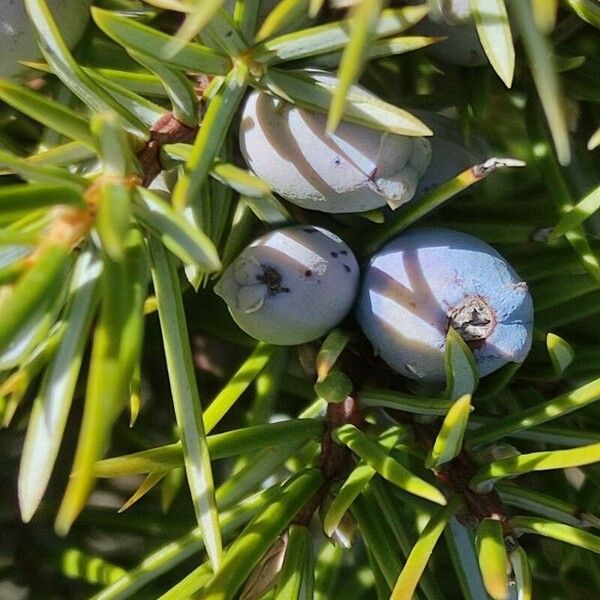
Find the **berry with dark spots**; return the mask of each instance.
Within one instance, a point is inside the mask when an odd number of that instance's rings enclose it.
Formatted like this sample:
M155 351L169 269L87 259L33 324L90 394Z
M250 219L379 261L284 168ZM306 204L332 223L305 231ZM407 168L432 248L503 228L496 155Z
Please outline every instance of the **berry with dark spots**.
M319 227L291 226L270 232L250 244L228 267L215 288L216 292L223 297L233 318L242 330L255 338L272 344L287 345L299 344L319 338L340 322L351 308L358 290L358 266L351 250L335 235ZM352 272L331 257L343 251L353 266Z
M262 272L256 275L256 280L265 285L269 295L274 295L280 293L289 293L290 289L282 285L282 278L279 272L273 267L266 265L261 265Z

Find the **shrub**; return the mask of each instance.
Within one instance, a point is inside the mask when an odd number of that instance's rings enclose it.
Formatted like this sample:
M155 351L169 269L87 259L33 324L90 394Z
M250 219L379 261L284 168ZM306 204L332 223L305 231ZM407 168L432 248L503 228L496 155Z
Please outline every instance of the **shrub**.
M89 27L75 48L70 36L88 9L83 1L65 19L48 0L24 0L41 53L19 80L0 79L0 415L6 427L0 434L3 532L0 597L61 598L394 598L566 598L598 595L600 437L597 426L600 391L600 263L598 257L598 71L600 15L595 0L471 0L469 27L476 31L486 64L470 67L443 62L427 49L442 41L411 28L430 18L439 24L446 2L263 0L93 0ZM222 272L259 236L285 225L319 226L342 238L364 268L372 255L417 223L469 233L496 248L528 285L535 305L532 351L480 380L469 345L449 320L442 342L445 382L421 383L395 373L374 353L352 313L319 340L289 347L254 340L238 328L214 288ZM360 183L386 199L367 212L317 211L293 204L248 169L239 146L241 108L251 88L269 95L295 115L322 114L316 134L366 176ZM411 201L390 202L380 168L393 175L401 154L398 135L412 138L407 148L432 146L431 170ZM300 167L308 182L326 176L319 155L306 154ZM336 133L342 121L372 134L355 146ZM429 156L410 165L410 196ZM1 32L10 26L10 13L1 12Z

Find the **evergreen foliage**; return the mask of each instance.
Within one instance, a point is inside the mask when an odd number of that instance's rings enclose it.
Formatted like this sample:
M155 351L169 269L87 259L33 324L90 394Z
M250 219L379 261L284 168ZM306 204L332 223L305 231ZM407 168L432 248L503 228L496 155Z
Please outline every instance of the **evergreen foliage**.
M21 80L0 79L0 417L5 427L0 433L0 598L49 598L356 599L508 599L597 597L600 592L600 405L600 273L598 160L600 101L600 10L595 0L469 0L488 64L469 68L435 61L426 49L441 40L411 30L439 3L366 0L327 3L322 0L93 0L89 28L73 50L64 41L70 20L55 21L47 0L24 0L41 49L40 62L29 62ZM250 241L269 230L292 222L326 227L347 242L361 263L413 223L437 225L475 235L498 249L530 287L534 301L534 345L524 364L511 363L480 381L470 349L451 327L446 342L446 388L425 386L392 373L375 354L351 315L320 341L287 347L257 342L239 330L213 289L221 273ZM496 157L470 166L399 208L341 215L305 210L280 198L245 166L238 144L240 106L252 88L326 115L329 132L345 120L385 132L429 136L421 111L442 111L455 117L461 143L469 149L482 136ZM335 86L310 69L337 71ZM374 96L355 92L359 80Z

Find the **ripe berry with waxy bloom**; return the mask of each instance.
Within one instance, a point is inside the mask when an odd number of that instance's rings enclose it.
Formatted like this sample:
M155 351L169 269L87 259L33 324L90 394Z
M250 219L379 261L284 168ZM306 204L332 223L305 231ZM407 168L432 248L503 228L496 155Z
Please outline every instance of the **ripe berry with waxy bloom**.
M401 235L382 248L371 260L366 270L357 304L357 320L377 352L389 366L402 375L427 382L443 382L445 378L444 361L445 338L449 327L453 327L472 350L481 376L485 376L509 362L522 362L528 354L532 339L533 305L527 286L498 252L485 243L470 235L439 228L418 228Z
M297 225L275 230L257 239L244 250L225 271L214 290L227 302L232 317L241 329L256 339L279 345L295 345L319 338L340 322L351 308L358 289L359 269L352 251L342 240L325 229L311 226Z
M492 156L490 147L483 138L475 134L470 135L468 140L462 135L457 121L439 114L427 111L414 111L416 115L435 133L429 140L431 147L431 160L428 167L420 181L415 194L415 200L432 190L447 182L463 171L473 166L484 162Z
M473 19L469 0L438 0L433 3L429 15L422 21L416 25L413 31L422 35L444 37L444 40L428 46L426 52L435 58L448 63L465 66L479 66L487 63L486 54L480 42L475 24ZM425 4L429 0L412 0L411 4Z
M250 94L243 109L240 131L240 146L248 166L277 193L293 203L304 208L331 213L347 213L367 211L387 205L396 208L412 198L430 159L430 143L425 138L404 136L380 131L343 121L332 134L326 133L326 115L297 107L264 93L255 91ZM334 78L331 74L318 75L329 84ZM359 88L365 94L369 93Z
M0 76L10 78L20 76L26 72L26 67L20 65L18 61L35 61L41 59L42 53L38 45L34 28L27 13L24 0L0 0ZM47 0L48 7L54 19L67 46L72 47L78 42L89 20L90 12L90 0Z

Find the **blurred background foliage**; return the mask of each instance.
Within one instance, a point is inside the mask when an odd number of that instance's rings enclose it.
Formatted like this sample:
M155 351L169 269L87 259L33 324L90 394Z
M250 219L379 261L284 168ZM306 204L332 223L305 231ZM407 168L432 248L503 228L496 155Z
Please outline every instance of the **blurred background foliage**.
M487 58L483 66L455 66L429 57L427 45L441 41L411 30L438 3L363 0L359 2L216 0L94 0L90 25L71 53L44 0L24 0L45 55L19 81L0 79L0 415L5 426L0 432L0 598L387 598L473 598L594 598L599 592L600 435L598 428L600 389L600 301L598 149L600 142L600 4L586 0L470 0ZM268 228L295 221L322 225L344 237L362 259L414 222L438 224L475 235L495 246L530 285L535 305L535 341L529 359L477 382L463 344L449 338L448 389L431 391L393 375L374 358L350 318L322 342L287 348L258 344L239 330L212 289L218 273L252 239ZM509 157L460 174L398 210L352 215L324 215L287 204L245 168L237 147L238 107L251 86L327 114L331 130L343 118L383 130L422 135L421 111L440 111L456 120L458 137L467 149L483 137L492 156ZM302 68L338 70L338 86L324 86ZM347 94L358 80L385 104Z

